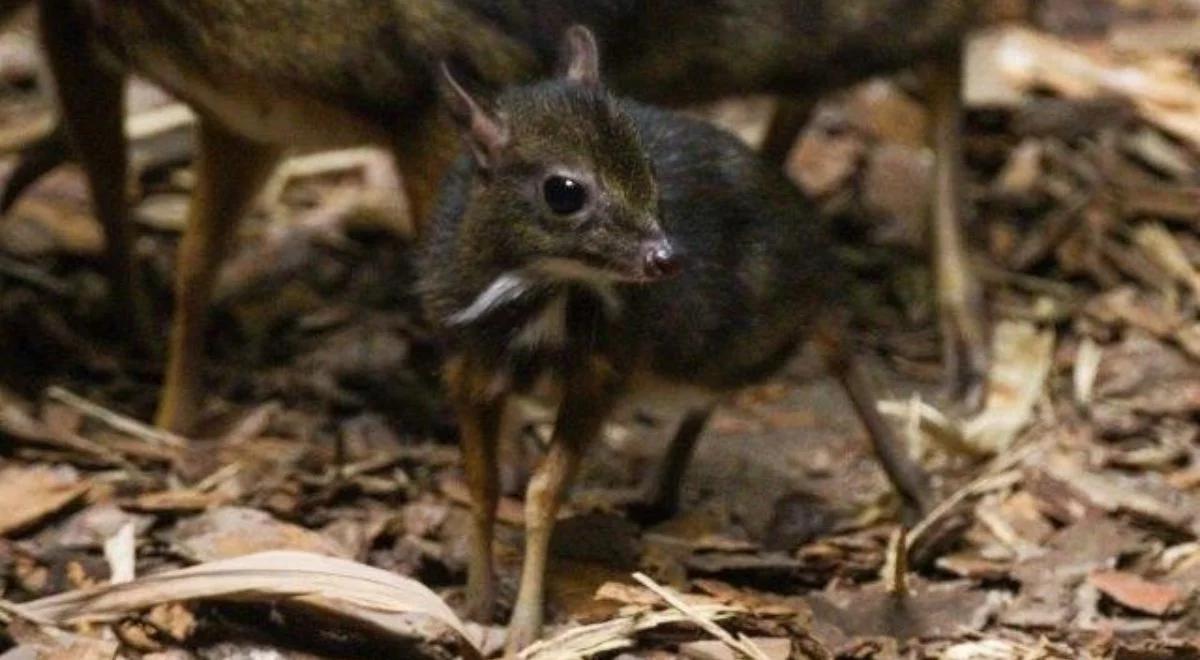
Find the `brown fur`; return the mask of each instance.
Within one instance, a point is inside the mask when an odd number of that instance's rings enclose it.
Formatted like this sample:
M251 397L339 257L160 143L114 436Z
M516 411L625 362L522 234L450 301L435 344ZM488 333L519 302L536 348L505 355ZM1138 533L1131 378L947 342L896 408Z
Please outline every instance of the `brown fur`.
M447 73L448 104L469 147L445 181L421 257L419 289L427 312L450 354L445 378L459 418L475 523L467 593L473 615L487 618L494 593L491 550L498 487L497 444L513 438L508 415L536 400L556 418L549 450L526 489L525 561L510 630L510 652L529 644L540 630L549 539L558 509L586 451L618 404L689 407L645 510L650 514L674 509L682 475L712 405L728 393L765 378L781 367L801 341L815 337L832 373L842 382L868 431L874 451L909 511L916 516L933 505L926 479L874 407L876 399L846 343L841 300L846 275L804 198L778 170L767 166L735 138L701 122L607 95L598 81L594 46L579 27L568 32L578 51L560 79L515 88L486 103L472 96ZM667 270L658 265L671 255L688 255ZM576 194L563 193L566 178Z
M558 37L569 23L592 24L608 56L608 76L616 90L650 101L678 104L749 92L768 92L806 98L879 71L901 67L953 46L982 0L719 0L656 2L645 0L425 0L421 1L327 0L38 0L46 39L60 92L67 128L95 190L96 211L108 236L108 263L119 320L135 319L142 345L150 343L149 323L129 254L124 145L118 130L122 104L120 84L127 70L150 77L188 102L211 124L249 144L333 146L367 141L393 149L419 227L456 146L437 102L433 74L440 60L455 62L485 85L497 87L546 74L555 58ZM211 152L203 156L215 178L211 190L234 198L195 197L188 234L213 231L198 226L233 208L241 209L256 190L224 173L244 171L240 152ZM158 422L180 431L190 427L199 411L198 376L169 380ZM196 341L172 340L169 373L199 370L199 360L176 352L199 350ZM803 112L792 112L774 130L773 158L785 157L790 134L803 124ZM198 247L195 264L181 268L194 281L205 282L221 258ZM204 303L187 304L176 314L175 335L203 325ZM189 292L182 278L177 291L188 300L208 299L206 291ZM0 0L0 11L23 4L16 0ZM192 244L217 246L225 242L195 239Z

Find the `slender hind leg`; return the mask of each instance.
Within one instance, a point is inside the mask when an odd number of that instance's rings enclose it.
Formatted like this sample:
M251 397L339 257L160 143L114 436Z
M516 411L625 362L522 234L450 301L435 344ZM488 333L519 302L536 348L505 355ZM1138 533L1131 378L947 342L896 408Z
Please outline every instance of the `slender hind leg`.
M204 340L208 322L208 309L219 266L224 259L243 215L279 159L281 148L247 140L206 119L198 124L198 151L195 165L196 183L191 198L185 232L179 247L177 262L175 308L172 323L166 375L156 420L158 426L176 431L186 431L196 423L203 403L202 374L204 359Z
M154 342L149 306L139 281L131 250L132 234L128 221L128 160L124 126L124 74L104 66L96 59L86 20L70 3L43 0L39 4L39 25L43 45L56 85L63 126L80 160L88 180L95 213L105 233L105 267L111 289L113 327L123 329L140 350L148 350Z
M824 321L818 329L816 340L825 364L845 390L868 434L874 454L903 503L906 522L911 524L928 513L935 504L934 494L929 483L929 477L920 465L909 457L901 440L877 409L878 397L866 374L845 337L846 327L840 318Z
M645 500L631 507L630 514L639 524L648 525L670 519L678 513L682 481L689 465L697 442L713 411L713 406L709 405L688 412L680 424L671 440L666 453L647 491Z
M967 256L962 229L961 171L963 166L962 130L962 67L960 50L955 49L928 67L927 76L932 118L930 139L936 159L930 221L937 305L943 345L943 355L948 387L953 395L972 410L981 404L988 363L987 342L981 292Z

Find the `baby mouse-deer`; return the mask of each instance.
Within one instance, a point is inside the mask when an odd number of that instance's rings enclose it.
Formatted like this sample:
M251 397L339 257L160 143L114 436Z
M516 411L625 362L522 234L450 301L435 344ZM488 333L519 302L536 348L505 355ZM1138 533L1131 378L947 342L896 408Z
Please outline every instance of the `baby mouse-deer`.
M924 511L932 503L924 474L904 453L874 407L875 399L843 341L836 300L842 277L806 200L775 168L768 167L735 138L707 124L611 96L600 83L597 45L588 29L576 25L566 32L560 78L507 91L490 103L474 97L443 66L444 92L469 149L445 180L421 263L421 293L431 320L441 328L450 349L444 375L459 421L466 474L473 497L474 533L468 583L468 603L473 616L488 618L495 594L491 550L498 493L497 444L525 400L536 399L557 411L549 448L527 487L525 560L507 645L512 652L535 640L543 619L543 581L555 515L587 449L619 404L648 404L666 388L696 394L661 475L667 481L678 478L710 408L726 394L771 375L805 339L819 339L831 368L844 384L870 432L875 451L908 508Z

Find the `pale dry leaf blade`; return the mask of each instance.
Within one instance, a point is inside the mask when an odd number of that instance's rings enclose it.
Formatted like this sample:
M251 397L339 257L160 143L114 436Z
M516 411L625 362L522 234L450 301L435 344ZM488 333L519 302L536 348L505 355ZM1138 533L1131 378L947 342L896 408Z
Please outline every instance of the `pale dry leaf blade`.
M132 520L124 524L114 535L105 541L103 548L105 557L110 569L110 583L117 584L134 581L136 569L136 525Z
M1078 403L1085 404L1091 401L1095 383L1102 357L1103 350L1095 341L1088 337L1084 337L1078 348L1072 378L1074 397Z
M575 660L634 646L636 634L662 626L679 624L692 621L691 616L673 609L661 610L640 609L603 622L570 628L553 637L536 642L518 654L519 660ZM736 606L719 603L692 605L694 612L712 621L720 621L743 611Z
M291 598L373 624L391 632L406 634L412 629L401 624L405 615L425 616L447 626L474 647L474 642L457 616L436 594L417 581L356 562L316 554L290 551L271 551L213 562L141 578L129 583L73 591L14 606L16 613L33 621L63 625L85 622L111 621L158 604L209 598L248 600Z
M1018 660L1025 657L1031 657L1026 653L1030 650L1009 641L1000 639L984 639L957 643L945 650L942 656L945 660Z
M962 421L951 418L930 404L915 399L908 402L880 401L877 407L882 414L905 419L911 429L914 425L926 441L920 444L942 448L956 454L983 456L1000 454L1009 448L1022 430L1032 421L1035 405L1043 395L1053 362L1055 338L1053 331L1040 329L1034 324L1021 321L1001 321L993 330L992 352L993 358L988 377L988 396L983 410L972 418Z
M1011 446L1020 431L1031 421L1035 404L1042 395L1052 367L1055 338L1053 331L1040 329L1032 323L1013 321L1001 321L993 330L993 361L988 376L988 396L983 410L964 424L964 435L967 442L977 452L987 455L999 454Z

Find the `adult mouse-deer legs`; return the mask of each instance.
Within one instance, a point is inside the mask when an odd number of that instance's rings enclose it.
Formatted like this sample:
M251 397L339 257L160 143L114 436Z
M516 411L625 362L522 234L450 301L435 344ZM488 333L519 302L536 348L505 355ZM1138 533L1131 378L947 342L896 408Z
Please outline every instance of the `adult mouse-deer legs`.
M179 248L177 269L175 306L170 337L169 359L159 407L155 421L161 427L173 430L186 430L195 423L203 402L202 370L209 304L219 267L229 250L243 216L280 157L281 147L253 142L237 135L212 122L201 120L198 129L198 152L195 166L196 178L184 235Z

